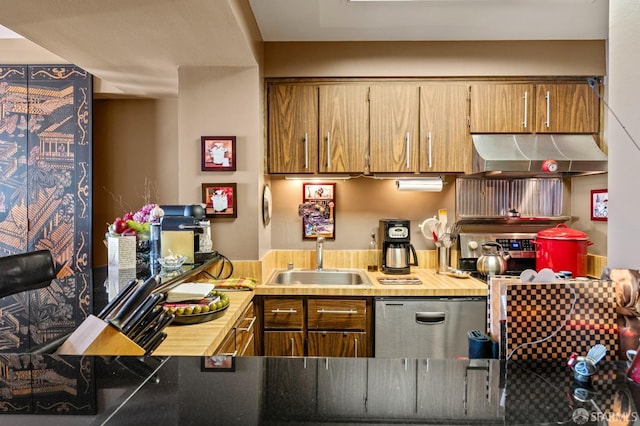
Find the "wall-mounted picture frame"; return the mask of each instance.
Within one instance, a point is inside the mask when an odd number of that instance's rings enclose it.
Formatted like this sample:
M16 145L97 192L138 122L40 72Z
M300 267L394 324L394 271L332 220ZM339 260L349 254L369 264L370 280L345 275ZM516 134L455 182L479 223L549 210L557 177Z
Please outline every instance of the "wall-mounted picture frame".
M326 239L335 239L335 183L314 183L303 183L302 187L303 195L303 203L299 205L298 215L303 218L303 239L308 240L316 239L318 236L322 236Z
M201 357L201 371L216 372L235 372L235 357L230 355L214 355L212 356L205 356Z
M591 190L591 203L590 207L591 211L591 221L608 221L608 189L598 189L596 190Z
M205 213L208 218L237 218L237 187L236 183L202 183L202 201L205 205Z
M201 171L236 171L236 136L201 136Z

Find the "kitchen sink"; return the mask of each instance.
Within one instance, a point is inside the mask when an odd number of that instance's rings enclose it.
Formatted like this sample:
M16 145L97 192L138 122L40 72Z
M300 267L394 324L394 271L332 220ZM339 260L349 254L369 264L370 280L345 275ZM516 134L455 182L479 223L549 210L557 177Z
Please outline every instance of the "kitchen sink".
M356 269L324 269L322 270L311 269L307 270L275 270L264 285L332 285L365 286L371 286L372 284L365 271Z

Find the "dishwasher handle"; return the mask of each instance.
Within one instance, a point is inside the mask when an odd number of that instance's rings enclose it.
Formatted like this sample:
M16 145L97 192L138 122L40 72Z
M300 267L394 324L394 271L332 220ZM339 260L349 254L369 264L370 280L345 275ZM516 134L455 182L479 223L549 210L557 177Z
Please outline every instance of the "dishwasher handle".
M425 325L438 324L444 323L446 319L446 312L416 312L415 316L416 318L416 323Z

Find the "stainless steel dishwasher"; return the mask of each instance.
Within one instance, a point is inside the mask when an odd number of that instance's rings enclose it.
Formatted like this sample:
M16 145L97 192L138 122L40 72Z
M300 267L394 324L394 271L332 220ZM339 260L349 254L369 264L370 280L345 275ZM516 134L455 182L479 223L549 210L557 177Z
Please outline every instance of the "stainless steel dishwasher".
M375 298L375 358L451 358L468 356L468 331L474 330L486 331L486 297L410 298L389 298Z

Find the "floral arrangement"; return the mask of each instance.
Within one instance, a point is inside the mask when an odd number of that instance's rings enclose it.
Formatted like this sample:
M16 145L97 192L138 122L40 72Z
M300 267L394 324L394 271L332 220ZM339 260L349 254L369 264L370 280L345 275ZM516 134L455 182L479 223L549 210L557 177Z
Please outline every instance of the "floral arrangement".
M115 218L114 222L108 226L108 236L135 236L139 240L148 240L149 236L149 228L151 223L158 223L165 212L156 204L146 204L135 212L129 212L120 217Z

